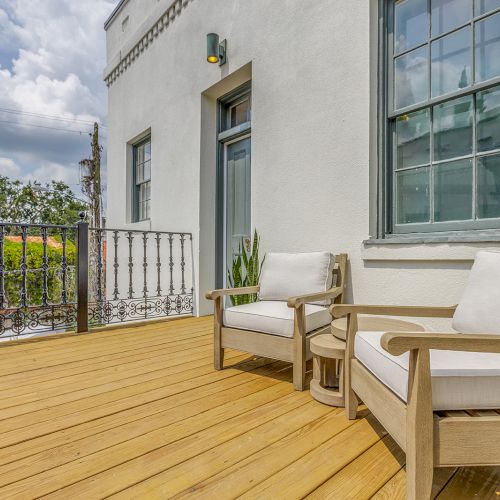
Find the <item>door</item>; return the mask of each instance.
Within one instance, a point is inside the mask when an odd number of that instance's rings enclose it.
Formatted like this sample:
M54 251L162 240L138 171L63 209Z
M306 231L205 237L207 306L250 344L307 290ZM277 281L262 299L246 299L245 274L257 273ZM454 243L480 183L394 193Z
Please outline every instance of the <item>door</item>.
M225 145L225 176L226 180L225 199L225 277L224 281L227 285L227 271L232 269L233 259L239 254L242 243L246 245L251 236L251 204L250 199L251 187L250 183L251 175L251 141L250 136Z

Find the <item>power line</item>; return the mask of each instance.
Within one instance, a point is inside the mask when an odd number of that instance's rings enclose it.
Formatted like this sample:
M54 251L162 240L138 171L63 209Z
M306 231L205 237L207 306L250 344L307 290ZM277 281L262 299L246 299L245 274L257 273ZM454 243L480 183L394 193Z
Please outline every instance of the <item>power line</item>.
M3 112L17 115L21 115L46 119L65 122L86 124L93 125L94 121L84 120L73 118L74 119L66 118L61 116L30 112L13 109L7 108L0 108L0 111ZM100 125L101 128L107 128L106 126Z
M91 135L92 132L90 131L73 130L66 128L61 128L51 127L40 125L20 123L10 121L6 120L0 120L0 123L4 123L8 124L12 126L25 127L31 127L44 129L62 131L72 133L76 133L81 135L83 134L87 135Z

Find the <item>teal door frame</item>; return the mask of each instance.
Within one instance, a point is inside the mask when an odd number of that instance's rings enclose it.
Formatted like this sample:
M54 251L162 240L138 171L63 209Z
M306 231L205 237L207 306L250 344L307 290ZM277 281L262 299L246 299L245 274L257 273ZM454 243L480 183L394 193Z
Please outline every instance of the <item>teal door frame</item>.
M228 145L247 138L251 138L251 119L234 127L230 127L228 121L228 111L234 103L238 102L247 97L251 100L251 82L249 81L231 92L220 98L218 102L217 168L216 181L216 220L215 255L215 271L216 287L221 288L225 286L227 269L225 255L226 257L226 247L225 243L226 223L225 213L226 207L226 199L225 201L227 180L226 169L226 156L225 152Z

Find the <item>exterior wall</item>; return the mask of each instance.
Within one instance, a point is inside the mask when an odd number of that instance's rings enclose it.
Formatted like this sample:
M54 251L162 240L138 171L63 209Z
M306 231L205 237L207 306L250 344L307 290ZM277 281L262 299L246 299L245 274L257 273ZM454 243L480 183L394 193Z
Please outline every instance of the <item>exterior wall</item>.
M216 98L252 77L252 225L260 231L263 251L305 251L326 249L350 254L349 301L375 303L450 304L458 301L476 249L497 246L493 243L426 243L417 240L412 244L363 244L375 231L377 197L376 106L377 0L354 0L348 3L331 0L283 0L277 3L263 0L194 0L182 2L180 13L109 86L108 201L109 226L129 227L127 197L130 187L127 171L127 143L150 128L152 140L152 221L133 225L158 230L192 231L198 311L203 314L211 311L202 295L214 285L216 135ZM141 0L129 0L108 29L108 74L143 32L146 20L169 7L167 2L149 0L149 13ZM228 63L220 68L205 61L205 34L213 31L228 40ZM121 34L121 19L129 15L129 39Z

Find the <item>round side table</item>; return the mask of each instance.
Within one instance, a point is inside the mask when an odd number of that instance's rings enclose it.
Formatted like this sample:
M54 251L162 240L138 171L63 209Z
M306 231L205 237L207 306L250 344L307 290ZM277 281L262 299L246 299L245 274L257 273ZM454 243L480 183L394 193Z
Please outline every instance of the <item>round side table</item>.
M344 406L344 374L345 344L347 325L347 318L340 318L331 322L331 334L324 334L311 338L310 349L313 356L313 377L310 384L311 395L317 400L328 405L340 407ZM421 325L389 317L360 315L358 319L358 331L425 331Z
M339 339L330 334L322 334L312 338L310 344L310 349L313 356L313 377L310 383L310 394L317 400L328 405L340 407L344 406L344 373L345 341Z

